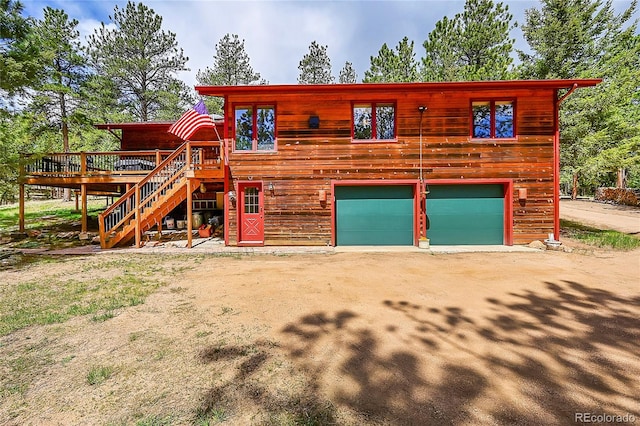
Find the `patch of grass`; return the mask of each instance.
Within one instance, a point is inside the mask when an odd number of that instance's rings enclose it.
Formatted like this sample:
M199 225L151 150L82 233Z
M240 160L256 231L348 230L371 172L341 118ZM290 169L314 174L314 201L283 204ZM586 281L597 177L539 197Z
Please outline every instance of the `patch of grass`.
M198 426L211 426L220 423L224 422L230 418L229 413L223 408L219 407L215 407L209 410L198 412L194 424Z
M561 220L561 230L566 237L575 239L589 245L604 248L611 248L617 250L632 250L640 247L640 238L627 234L611 230L601 230L571 221L565 220Z
M129 342L133 342L138 340L142 335L144 333L140 332L132 332L134 333L130 333L129 338Z
M47 200L45 201L27 201L25 204L25 227L29 229L54 226L69 222L76 222L81 220L81 212L75 210L75 201L66 202L59 200ZM19 210L19 205L16 203L3 206L0 206L0 229L11 232L18 229ZM90 197L88 200L88 216L96 216L106 208L106 204L103 198L94 198Z
M126 269L115 269L124 265L120 261L109 277L93 278L91 271L83 272L72 271L72 279L66 271L23 282L0 284L0 336L6 335L16 330L34 325L43 325L63 322L73 317L94 314L93 321L99 322L112 318L115 310L142 304L148 295L165 283L158 278L164 274L148 275L143 274L145 266L139 263L137 268L132 267L137 261L129 259ZM74 265L70 263L68 267L75 270ZM92 262L99 268L99 262Z
M93 315L91 319L94 322L102 322L106 321L115 317L115 312L112 310L108 310L104 312L99 314Z
M163 426L170 425L174 422L172 416L168 416L162 417L156 415L139 420L136 422L136 426Z
M113 372L113 368L109 366L93 366L87 375L87 383L93 386L98 385L104 382L111 377Z
M61 360L61 363L64 365L68 364L71 361L75 358L75 355L70 355L68 356L67 356Z

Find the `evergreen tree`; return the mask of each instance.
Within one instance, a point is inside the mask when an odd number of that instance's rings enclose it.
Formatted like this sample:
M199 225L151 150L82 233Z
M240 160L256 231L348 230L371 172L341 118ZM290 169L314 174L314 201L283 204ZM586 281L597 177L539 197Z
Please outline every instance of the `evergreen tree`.
M520 73L522 77L539 79L552 78L575 78L585 71L593 68L608 50L622 31L625 24L630 20L637 8L637 1L634 0L629 8L621 14L616 16L611 0L604 3L600 0L541 0L542 5L541 9L531 8L525 12L525 23L521 26L523 33L532 53L518 52L521 62Z
M141 3L136 4L130 1L123 10L116 6L111 21L115 26L114 30L103 22L88 39L88 50L92 64L96 69L97 73L114 82L112 98L116 99L119 106L141 122L155 119L165 111L175 108L175 99L166 95L177 85L177 72L188 70L185 66L188 58L183 55L183 50L179 48L174 33L162 30L162 18L151 9ZM179 111L189 107L193 99L182 99Z
M339 83L343 84L356 83L357 81L357 74L354 68L352 63L346 60L344 67L340 70L339 77Z
M409 42L408 37L404 37L395 49L390 49L385 42L379 52L378 56L370 58L371 65L369 70L365 71L364 82L411 82L419 80L418 67L415 59L414 46L414 41Z
M224 85L231 86L235 85L268 84L265 80L261 78L259 73L255 72L250 64L250 59L245 49L245 40L240 40L238 35L226 34L215 46L214 60L213 67L198 71L196 77L198 84L203 85ZM205 101L209 112L214 113L221 113L224 102L222 98L212 97L208 97Z
M22 91L36 80L39 67L38 58L38 47L30 36L33 24L33 20L22 16L23 6L19 1L7 0L0 0L0 95L2 95L1 108L6 100L5 94L10 96Z
M245 49L245 40L240 40L238 35L226 34L216 45L216 51L213 56L214 62L213 67L198 71L197 76L198 84L205 85L225 85L229 86L238 85L246 85L253 84L260 81L260 74L255 72L251 66L249 57Z
M69 127L72 121L77 121L82 118L78 109L81 102L81 88L86 78L88 70L86 60L82 54L79 39L78 20L69 20L68 16L64 11L47 7L44 11L44 19L36 24L35 31L42 59L42 66L41 73L38 83L34 86L35 92L31 108L47 116L47 121L61 129L62 147L64 152L69 152Z
M637 9L637 1L633 1L628 9L620 14L616 14L611 1L591 0L543 0L541 9L532 8L526 11L526 21L522 26L524 36L531 49L531 53L518 52L522 61L520 71L522 78L603 78L603 83L596 88L577 91L563 103L560 113L561 143L561 162L563 181L572 187L572 197L578 196L578 186L594 187L614 184L615 168L620 175L629 170L637 176L637 155L633 148L637 142L638 128L631 123L637 123L638 111L638 50L636 30L637 20L629 24Z
M305 54L298 67L300 71L298 79L299 84L330 84L334 82L334 78L331 71L331 64L330 59L327 53L327 46L321 46L314 40L309 47L309 53Z
M510 55L515 41L509 37L509 32L515 26L511 22L513 17L509 12L508 6L500 2L496 4L491 0L467 0L463 12L455 15L453 19L444 18L438 22L424 43L426 54L423 60L423 78L428 81L466 81L507 79L511 77L510 68L513 61Z

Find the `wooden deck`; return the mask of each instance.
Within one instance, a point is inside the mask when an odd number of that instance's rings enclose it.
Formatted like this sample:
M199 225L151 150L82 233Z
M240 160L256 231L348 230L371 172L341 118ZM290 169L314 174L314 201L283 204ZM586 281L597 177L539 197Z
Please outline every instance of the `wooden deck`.
M116 244L126 242L135 237L138 244L141 233L158 222L166 211L183 201L191 199L191 194L200 183L225 181L224 152L221 141L208 142L186 142L175 150L52 153L37 155L23 155L19 179L20 189L20 229L24 231L24 207L25 185L35 185L67 188L79 190L82 200L82 230L86 232L86 196L92 193L111 194L118 197L115 203L106 209L99 217L102 246L106 248Z

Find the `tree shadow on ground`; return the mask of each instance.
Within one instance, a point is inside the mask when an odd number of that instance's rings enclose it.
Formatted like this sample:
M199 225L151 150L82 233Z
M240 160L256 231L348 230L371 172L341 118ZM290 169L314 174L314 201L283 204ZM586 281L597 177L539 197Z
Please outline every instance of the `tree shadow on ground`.
M407 425L438 424L576 424L576 413L630 414L640 419L640 296L622 297L606 290L591 288L576 282L544 282L544 288L508 294L502 298L488 298L472 311L460 307L423 306L405 301L382 301L387 328L372 328L364 316L351 311L319 312L304 316L283 328L284 341L277 349L293 362L304 379L304 391L294 396L277 391L259 380L259 373L274 355L269 345L259 342L250 345L207 349L201 355L201 361L211 363L233 359L237 361L233 378L214 388L205 396L202 411L211 413L216 404L230 404L239 395L269 413L288 413L294 424L316 424L357 423Z
M438 347L440 351L456 348L461 351L468 351L469 368L485 379L486 389L477 389L491 399L498 397L500 388L510 393L498 403L488 403L479 399L477 409L481 406L491 423L512 424L576 424L576 413L602 413L617 415L631 414L639 419L640 371L640 296L622 297L603 289L594 289L573 281L562 281L561 283L545 282L543 291L527 291L509 294L508 301L494 298L486 298L489 314L476 315L457 308L430 308L426 310L432 315L419 317L414 309L400 302L385 301L388 307L403 314L417 324L418 338L427 338L430 343L426 345L429 350ZM444 390L444 394L456 395L458 386L453 385ZM441 396L436 390L431 397ZM465 340L474 342L467 346Z

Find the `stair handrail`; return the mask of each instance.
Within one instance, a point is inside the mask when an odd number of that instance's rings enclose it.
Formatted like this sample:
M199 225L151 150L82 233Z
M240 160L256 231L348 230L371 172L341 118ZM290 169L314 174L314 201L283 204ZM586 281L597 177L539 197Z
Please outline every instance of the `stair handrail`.
M136 241L140 239L140 224L145 216L145 210L150 207L162 197L168 195L173 188L176 181L183 178L188 170L202 167L204 158L203 148L211 146L211 142L191 142L187 141L180 146L166 158L152 171L127 191L113 204L103 212L99 214L99 226L102 245L105 247L107 235L115 229L119 229L134 217L137 229ZM124 206L124 212L116 216L118 219L116 223L107 224L107 219L118 209L122 210ZM224 155L220 151L220 156Z
M104 243L107 233L109 233L114 229L118 229L132 217L136 211L136 188L139 188L150 181L163 171L188 147L188 141L181 145L172 153L162 161L159 165L136 184L123 194L121 197L98 216L101 239ZM124 212L119 215L120 217L116 223L112 223L107 226L106 222L106 218L114 214L115 209L121 209L125 205ZM141 203L152 195L151 193L140 199ZM181 169L183 173L187 165L186 163ZM130 206L127 208L125 202L129 202Z

